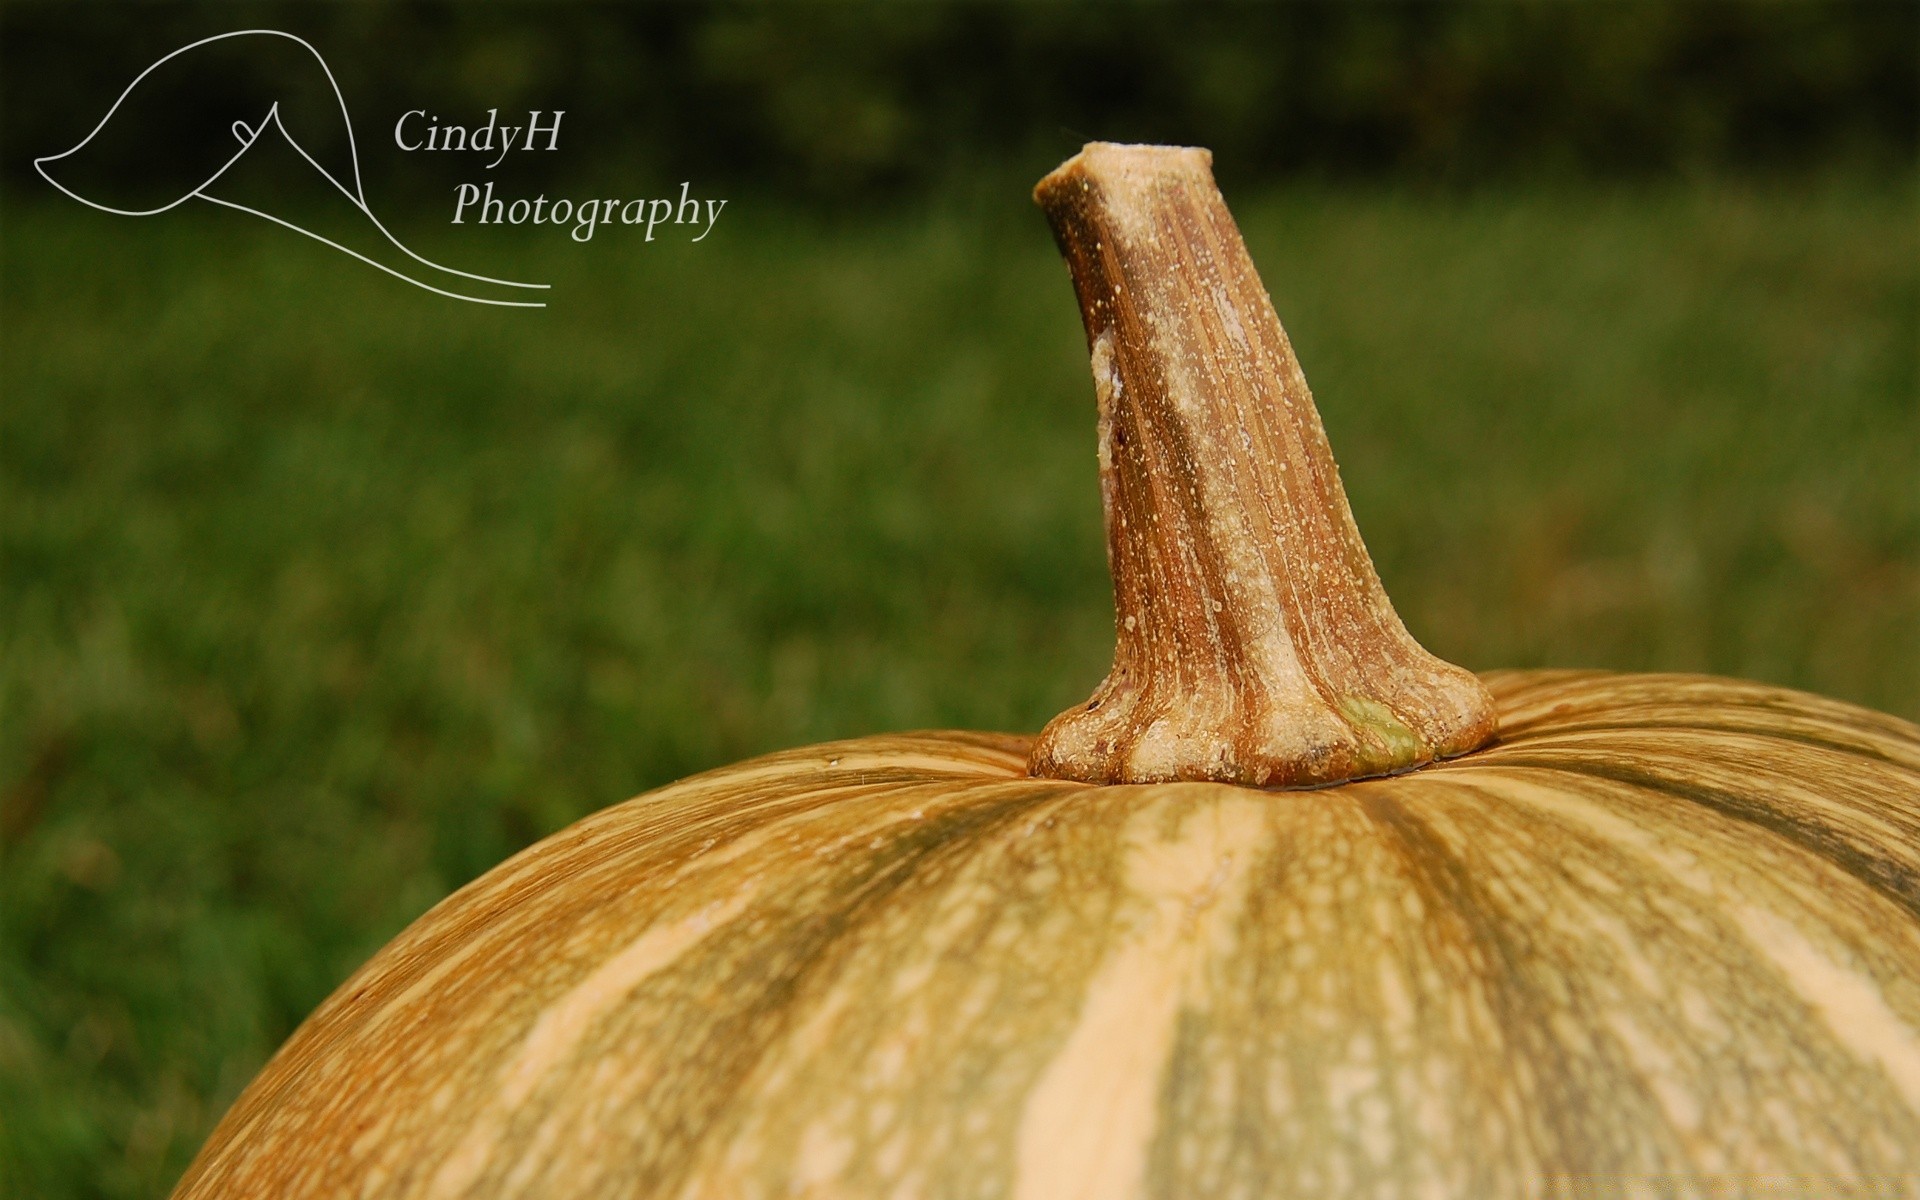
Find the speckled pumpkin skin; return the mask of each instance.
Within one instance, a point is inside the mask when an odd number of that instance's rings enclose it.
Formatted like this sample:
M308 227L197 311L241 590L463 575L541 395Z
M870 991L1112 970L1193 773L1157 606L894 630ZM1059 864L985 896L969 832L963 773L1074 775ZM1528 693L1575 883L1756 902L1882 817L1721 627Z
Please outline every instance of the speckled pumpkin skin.
M957 733L887 736L786 752L695 777L598 813L520 854L436 906L352 977L301 1027L228 1113L180 1186L178 1197L1475 1197L1674 1195L1920 1196L1920 728L1858 708L1774 688L1695 677L1510 672L1486 677L1500 705L1502 739L1486 750L1400 777L1283 793L1198 783L1107 787L1026 778L1027 738Z

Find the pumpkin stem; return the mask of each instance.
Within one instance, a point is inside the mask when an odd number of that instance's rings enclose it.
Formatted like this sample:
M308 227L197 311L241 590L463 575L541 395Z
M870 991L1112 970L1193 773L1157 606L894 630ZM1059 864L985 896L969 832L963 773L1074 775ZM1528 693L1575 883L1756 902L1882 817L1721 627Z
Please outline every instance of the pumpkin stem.
M1495 733L1494 703L1474 674L1429 655L1408 633L1387 599L1355 525L1312 397L1285 334L1211 174L1211 154L1203 149L1093 143L1041 181L1035 191L1071 271L1090 345L1098 406L1100 476L1116 604L1117 644L1112 671L1089 700L1049 722L1031 750L1031 774L1107 784L1207 780L1266 787L1311 786L1400 771L1483 746Z

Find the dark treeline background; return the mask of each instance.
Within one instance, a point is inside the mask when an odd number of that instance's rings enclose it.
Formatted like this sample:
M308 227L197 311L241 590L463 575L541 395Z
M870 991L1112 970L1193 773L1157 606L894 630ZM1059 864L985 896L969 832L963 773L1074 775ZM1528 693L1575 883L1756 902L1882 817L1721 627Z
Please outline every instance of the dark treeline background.
M245 6L244 19L306 36L332 65L356 120L369 186L393 199L432 194L473 171L465 156L397 155L391 122L406 109L428 105L446 120L484 121L485 110L568 109L567 152L539 165L559 182L588 169L603 184L609 162L643 179L694 178L738 192L762 187L803 203L889 198L1001 162L1031 175L1091 138L1208 143L1231 183L1300 175L1466 184L1531 175L1616 177L1718 169L1780 173L1838 161L1884 171L1913 161L1920 110L1920 5L1901 3L1417 3L1260 5L810 4L782 7L685 4L658 7L295 3ZM169 49L236 26L241 10L217 3L82 7L10 3L6 16L4 106L7 182L31 181L31 156L70 147L141 67ZM227 74L197 80L181 106L182 119L274 81ZM119 163L130 176L150 174L174 144L154 137Z

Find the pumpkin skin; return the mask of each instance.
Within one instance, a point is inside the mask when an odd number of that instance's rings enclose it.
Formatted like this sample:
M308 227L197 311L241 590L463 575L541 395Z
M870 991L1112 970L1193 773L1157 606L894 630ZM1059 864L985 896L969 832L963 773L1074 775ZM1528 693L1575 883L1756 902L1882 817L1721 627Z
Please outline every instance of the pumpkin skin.
M956 733L899 734L785 752L691 778L595 814L518 855L436 906L352 977L297 1031L226 1116L176 1192L179 1197L890 1196L954 1197L1501 1196L1688 1194L1920 1195L1920 727L1848 705L1776 688L1702 677L1520 671L1487 675L1502 733L1492 747L1400 776L1281 793L1207 782L1104 786L1027 777L1027 737Z

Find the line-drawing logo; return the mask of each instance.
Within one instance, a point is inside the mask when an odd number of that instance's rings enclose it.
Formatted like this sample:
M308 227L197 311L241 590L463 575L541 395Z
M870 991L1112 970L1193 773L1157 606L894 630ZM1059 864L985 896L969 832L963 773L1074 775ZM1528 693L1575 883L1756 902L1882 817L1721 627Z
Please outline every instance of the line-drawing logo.
M88 135L68 151L34 159L36 170L52 185L71 198L100 211L127 216L150 216L171 210L193 198L257 216L315 240L422 289L452 299L504 307L545 308L544 300L505 300L467 294L429 283L280 217L242 203L209 194L207 190L251 149L271 127L378 229L385 239L414 262L446 275L504 287L545 290L550 285L504 280L463 271L436 263L413 251L392 234L372 211L364 195L351 119L335 76L315 47L295 34L269 29L250 29L215 35L183 46L162 57L136 76ZM351 165L351 187L321 164L287 129L281 117L279 101L274 101L253 125L235 119L230 130L240 147L206 178L190 190L162 205L145 209L120 208L88 199L54 177L47 166L76 154L94 140L141 83L169 61L216 42L253 37L286 39L308 52L322 72L337 104L345 130L348 161Z

